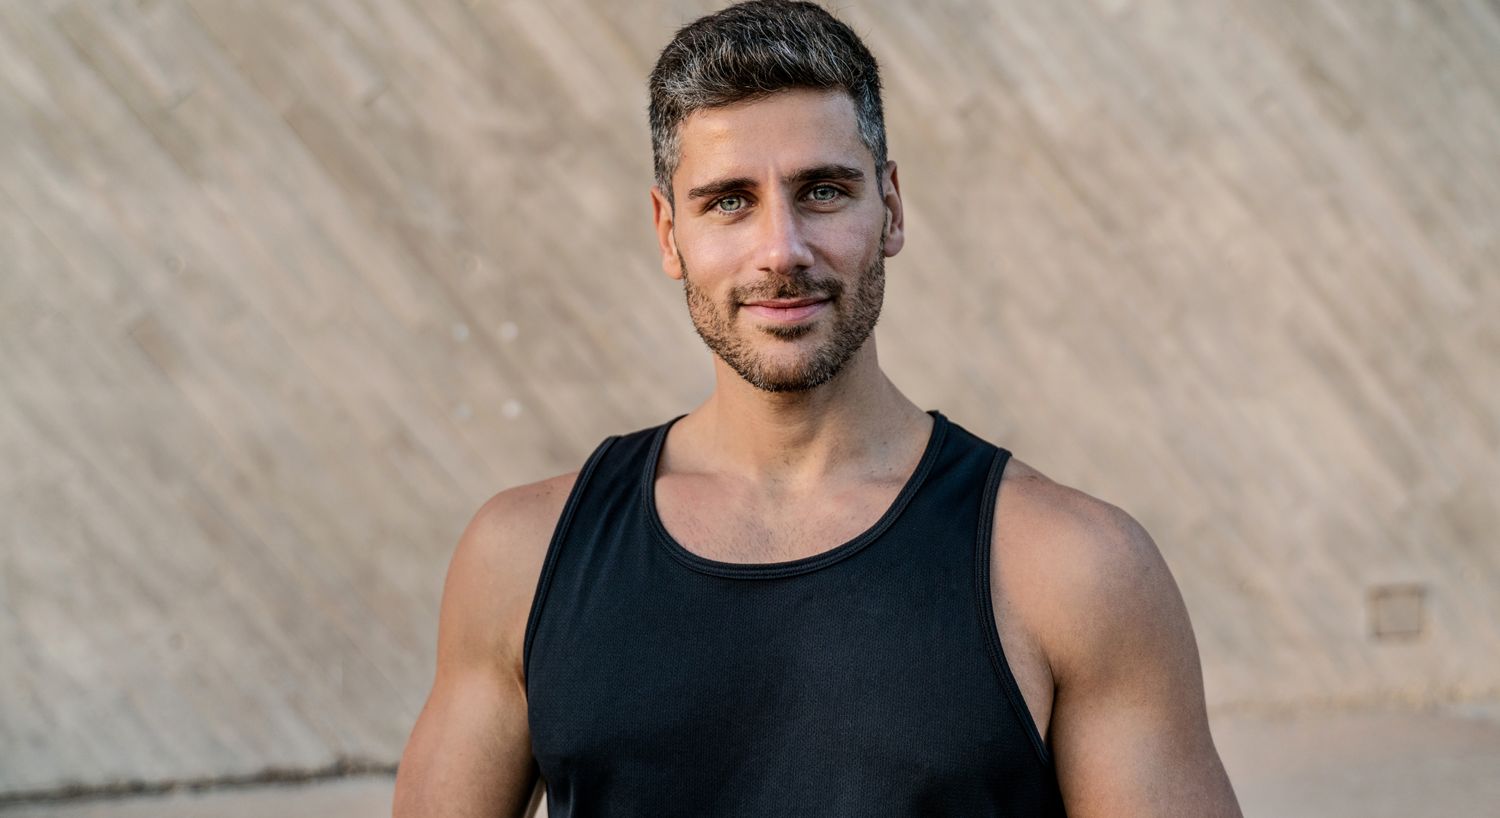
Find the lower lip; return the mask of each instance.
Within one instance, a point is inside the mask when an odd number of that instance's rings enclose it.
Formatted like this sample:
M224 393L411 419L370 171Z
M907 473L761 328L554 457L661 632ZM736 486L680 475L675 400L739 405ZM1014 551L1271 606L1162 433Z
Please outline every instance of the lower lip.
M821 312L829 304L828 300L794 307L780 308L763 305L742 305L742 308L760 317L779 322L791 322L801 320Z

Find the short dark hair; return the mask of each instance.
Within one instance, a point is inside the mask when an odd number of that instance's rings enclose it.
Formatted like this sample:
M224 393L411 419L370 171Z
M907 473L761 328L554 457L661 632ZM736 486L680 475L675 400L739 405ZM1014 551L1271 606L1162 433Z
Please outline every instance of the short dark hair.
M747 0L698 19L680 29L660 55L649 79L649 114L656 185L672 200L671 178L680 160L680 124L694 111L754 99L790 88L843 89L855 103L859 137L874 156L877 184L886 161L886 141L877 62L852 29L815 3L784 0Z

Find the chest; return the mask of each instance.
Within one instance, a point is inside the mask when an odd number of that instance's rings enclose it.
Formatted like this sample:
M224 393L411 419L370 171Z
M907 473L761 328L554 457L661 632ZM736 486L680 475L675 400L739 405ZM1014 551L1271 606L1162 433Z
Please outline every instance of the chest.
M902 486L897 482L872 482L840 488L826 488L819 492L787 492L773 497L720 483L683 476L669 476L656 481L656 511L666 531L685 549L707 559L733 563L769 563L801 559L831 550L877 527L897 499ZM996 628L1011 672L1035 726L1043 737L1048 734L1053 698L1053 681L1043 650L1017 606L1013 585L1024 580L1009 575L1005 553L1015 547L1015 533L1002 523L993 531L990 588Z
M529 705L533 751L546 780L569 792L594 792L601 802L634 792L664 801L632 805L632 814L791 814L816 804L818 814L878 814L969 815L995 812L976 805L936 807L955 794L1036 778L1035 755L995 678L971 604L973 584L963 561L902 573L900 556L932 543L905 537L874 543L856 556L817 572L772 582L715 581L670 570L652 571L654 593L629 592L646 587L620 565L609 584L591 584L586 604L551 609L536 636Z

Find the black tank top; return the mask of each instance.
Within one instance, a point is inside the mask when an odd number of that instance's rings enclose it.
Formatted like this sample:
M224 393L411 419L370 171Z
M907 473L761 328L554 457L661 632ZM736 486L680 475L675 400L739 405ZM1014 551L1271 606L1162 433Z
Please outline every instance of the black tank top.
M671 422L603 440L580 471L550 543L527 624L524 653L532 749L546 784L550 818L597 816L1064 816L1053 765L1004 658L993 616L988 567L995 496L1009 452L982 440L934 410L931 435L919 464L885 514L870 529L828 551L786 562L747 564L712 560L690 552L669 535L656 512L653 487L658 457Z

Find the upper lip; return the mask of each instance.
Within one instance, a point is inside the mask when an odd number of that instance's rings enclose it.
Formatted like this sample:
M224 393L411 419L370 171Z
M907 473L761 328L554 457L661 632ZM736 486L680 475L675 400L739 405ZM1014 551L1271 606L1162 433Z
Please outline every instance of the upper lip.
M745 302L746 305L764 306L784 309L804 306L828 300L827 297L811 297L796 299L764 299Z

